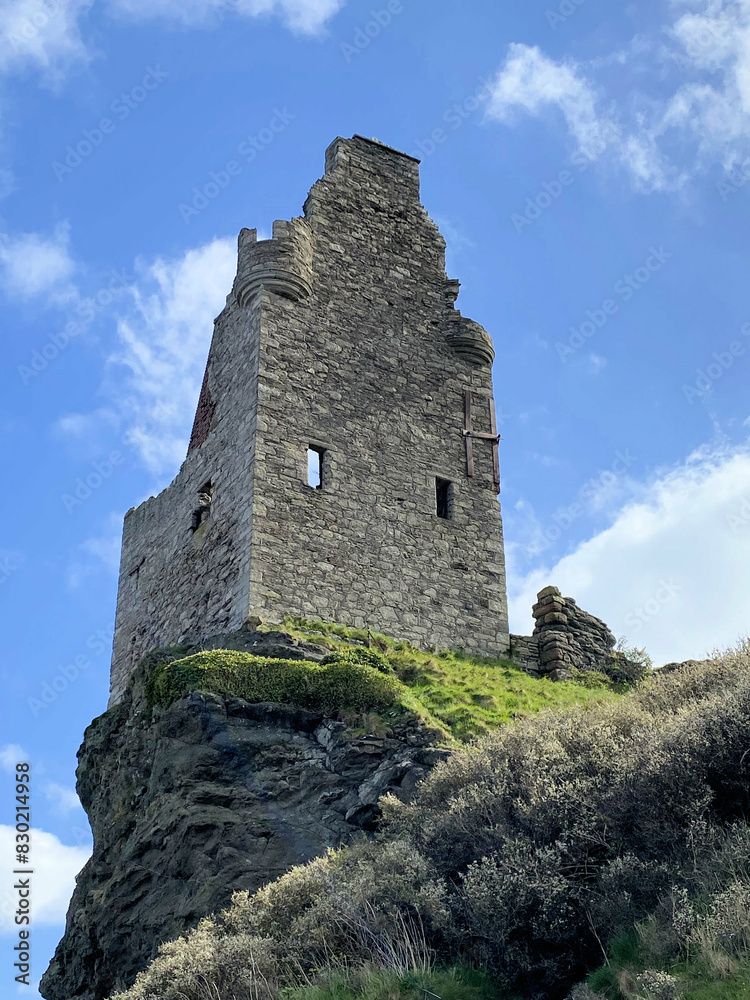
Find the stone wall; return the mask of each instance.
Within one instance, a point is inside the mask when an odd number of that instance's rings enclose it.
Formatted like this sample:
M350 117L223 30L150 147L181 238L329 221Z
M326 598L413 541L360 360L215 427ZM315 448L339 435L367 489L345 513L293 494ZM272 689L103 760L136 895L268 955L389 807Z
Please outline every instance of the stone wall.
M573 670L606 672L612 663L616 640L606 624L599 619L580 609L572 598L563 597L556 587L550 586L540 591L532 612L536 624L531 637L511 636L511 655L516 663L534 675L549 676L553 679L564 679Z
M312 295L299 302L263 293L258 407L263 421L257 437L251 573L251 606L262 615L278 621L288 611L373 629L429 647L461 646L476 653L503 654L509 649L501 516L496 494L491 442L479 438L474 445L475 475L468 478L464 429L464 392L472 392L474 430L490 434L491 344L486 333L466 330L459 347L451 339L455 326L465 327L453 305L456 289L445 273L445 242L419 202L418 164L410 158L371 141L338 139L327 153L327 173L311 190L304 211L314 242ZM325 450L323 488L313 489L305 484L307 447L311 444ZM451 519L436 517L436 481L439 477L452 483Z
M459 284L445 276L445 242L420 203L418 161L376 142L359 138L336 140L326 153L326 175L310 190L303 218L274 223L273 239L259 242L253 229L240 233L238 276L224 311L217 319L188 456L172 486L126 515L112 668L111 705L121 698L134 664L147 649L240 628L250 613L279 623L288 612L381 631L431 649L460 646L476 654L507 655L509 643L502 525L493 445L492 344L487 332L454 309ZM307 484L307 451L311 445L323 451L324 482L318 490ZM465 432L466 393L470 394L473 433L473 475L469 475ZM449 481L449 518L438 517L436 479ZM210 481L210 506L202 497Z

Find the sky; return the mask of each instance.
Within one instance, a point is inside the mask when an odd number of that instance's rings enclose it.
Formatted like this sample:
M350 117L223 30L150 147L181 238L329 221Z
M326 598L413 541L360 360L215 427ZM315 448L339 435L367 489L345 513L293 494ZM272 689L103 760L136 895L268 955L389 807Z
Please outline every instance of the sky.
M661 664L727 647L746 635L750 561L750 306L747 290L750 157L750 0L652 0L625 5L607 0L472 0L112 0L4 0L0 8L0 309L3 350L0 441L10 481L1 492L0 609L7 650L1 662L0 809L0 978L10 984L15 927L8 901L14 764L29 760L32 770L35 877L33 982L38 982L60 935L74 878L91 849L89 826L74 793L76 754L85 726L106 707L121 525L124 512L169 483L183 459L212 328L235 275L237 232L246 225L270 236L273 219L299 216L308 189L323 172L324 149L338 135L373 136L422 159L422 200L448 241L448 275L463 282L458 306L494 336L512 632L529 634L534 593L552 582ZM34 985L17 987L19 996L37 997Z

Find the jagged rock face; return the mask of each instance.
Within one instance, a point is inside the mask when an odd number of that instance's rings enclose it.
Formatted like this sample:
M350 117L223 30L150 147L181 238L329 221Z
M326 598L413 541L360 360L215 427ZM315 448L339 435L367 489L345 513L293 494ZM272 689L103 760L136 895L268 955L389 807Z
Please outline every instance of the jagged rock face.
M107 712L88 729L79 756L78 791L94 832L94 854L78 878L63 938L41 985L42 994L50 1000L102 1000L114 990L127 987L155 954L159 943L178 936L204 916L227 906L234 890L255 890L290 869L377 826L379 797L389 791L408 799L419 781L446 752L430 747L436 736L411 722L387 738L351 737L343 723L304 710L195 693L148 717L141 678L124 702Z

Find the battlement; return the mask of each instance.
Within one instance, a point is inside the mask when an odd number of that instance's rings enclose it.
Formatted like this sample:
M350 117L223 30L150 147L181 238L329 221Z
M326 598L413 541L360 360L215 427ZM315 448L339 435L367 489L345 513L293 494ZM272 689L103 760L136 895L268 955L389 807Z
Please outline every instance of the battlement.
M273 237L269 240L257 241L257 230L244 228L240 232L238 240L238 270L234 286L234 293L240 306L244 307L264 288L293 301L298 301L309 296L312 290L312 236L308 225L304 219L296 218L290 221L278 220L273 223Z

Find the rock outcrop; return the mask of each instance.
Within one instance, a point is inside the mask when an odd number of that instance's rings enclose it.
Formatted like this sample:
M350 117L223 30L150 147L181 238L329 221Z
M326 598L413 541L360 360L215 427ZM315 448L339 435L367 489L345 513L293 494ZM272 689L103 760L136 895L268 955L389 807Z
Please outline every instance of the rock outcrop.
M257 704L196 692L164 709L150 710L145 700L145 664L122 702L91 723L79 754L78 791L94 833L94 854L78 878L62 940L40 987L49 1000L104 1000L114 989L127 987L156 952L159 943L178 936L204 916L227 906L234 891L257 889L289 869L376 827L379 815L378 800L387 791L408 799L421 779L448 752L432 747L437 736L414 721L397 726L386 736L356 735L342 722L312 712L276 704ZM318 658L327 650L299 644L281 633L245 633L223 638L224 644L267 654Z

